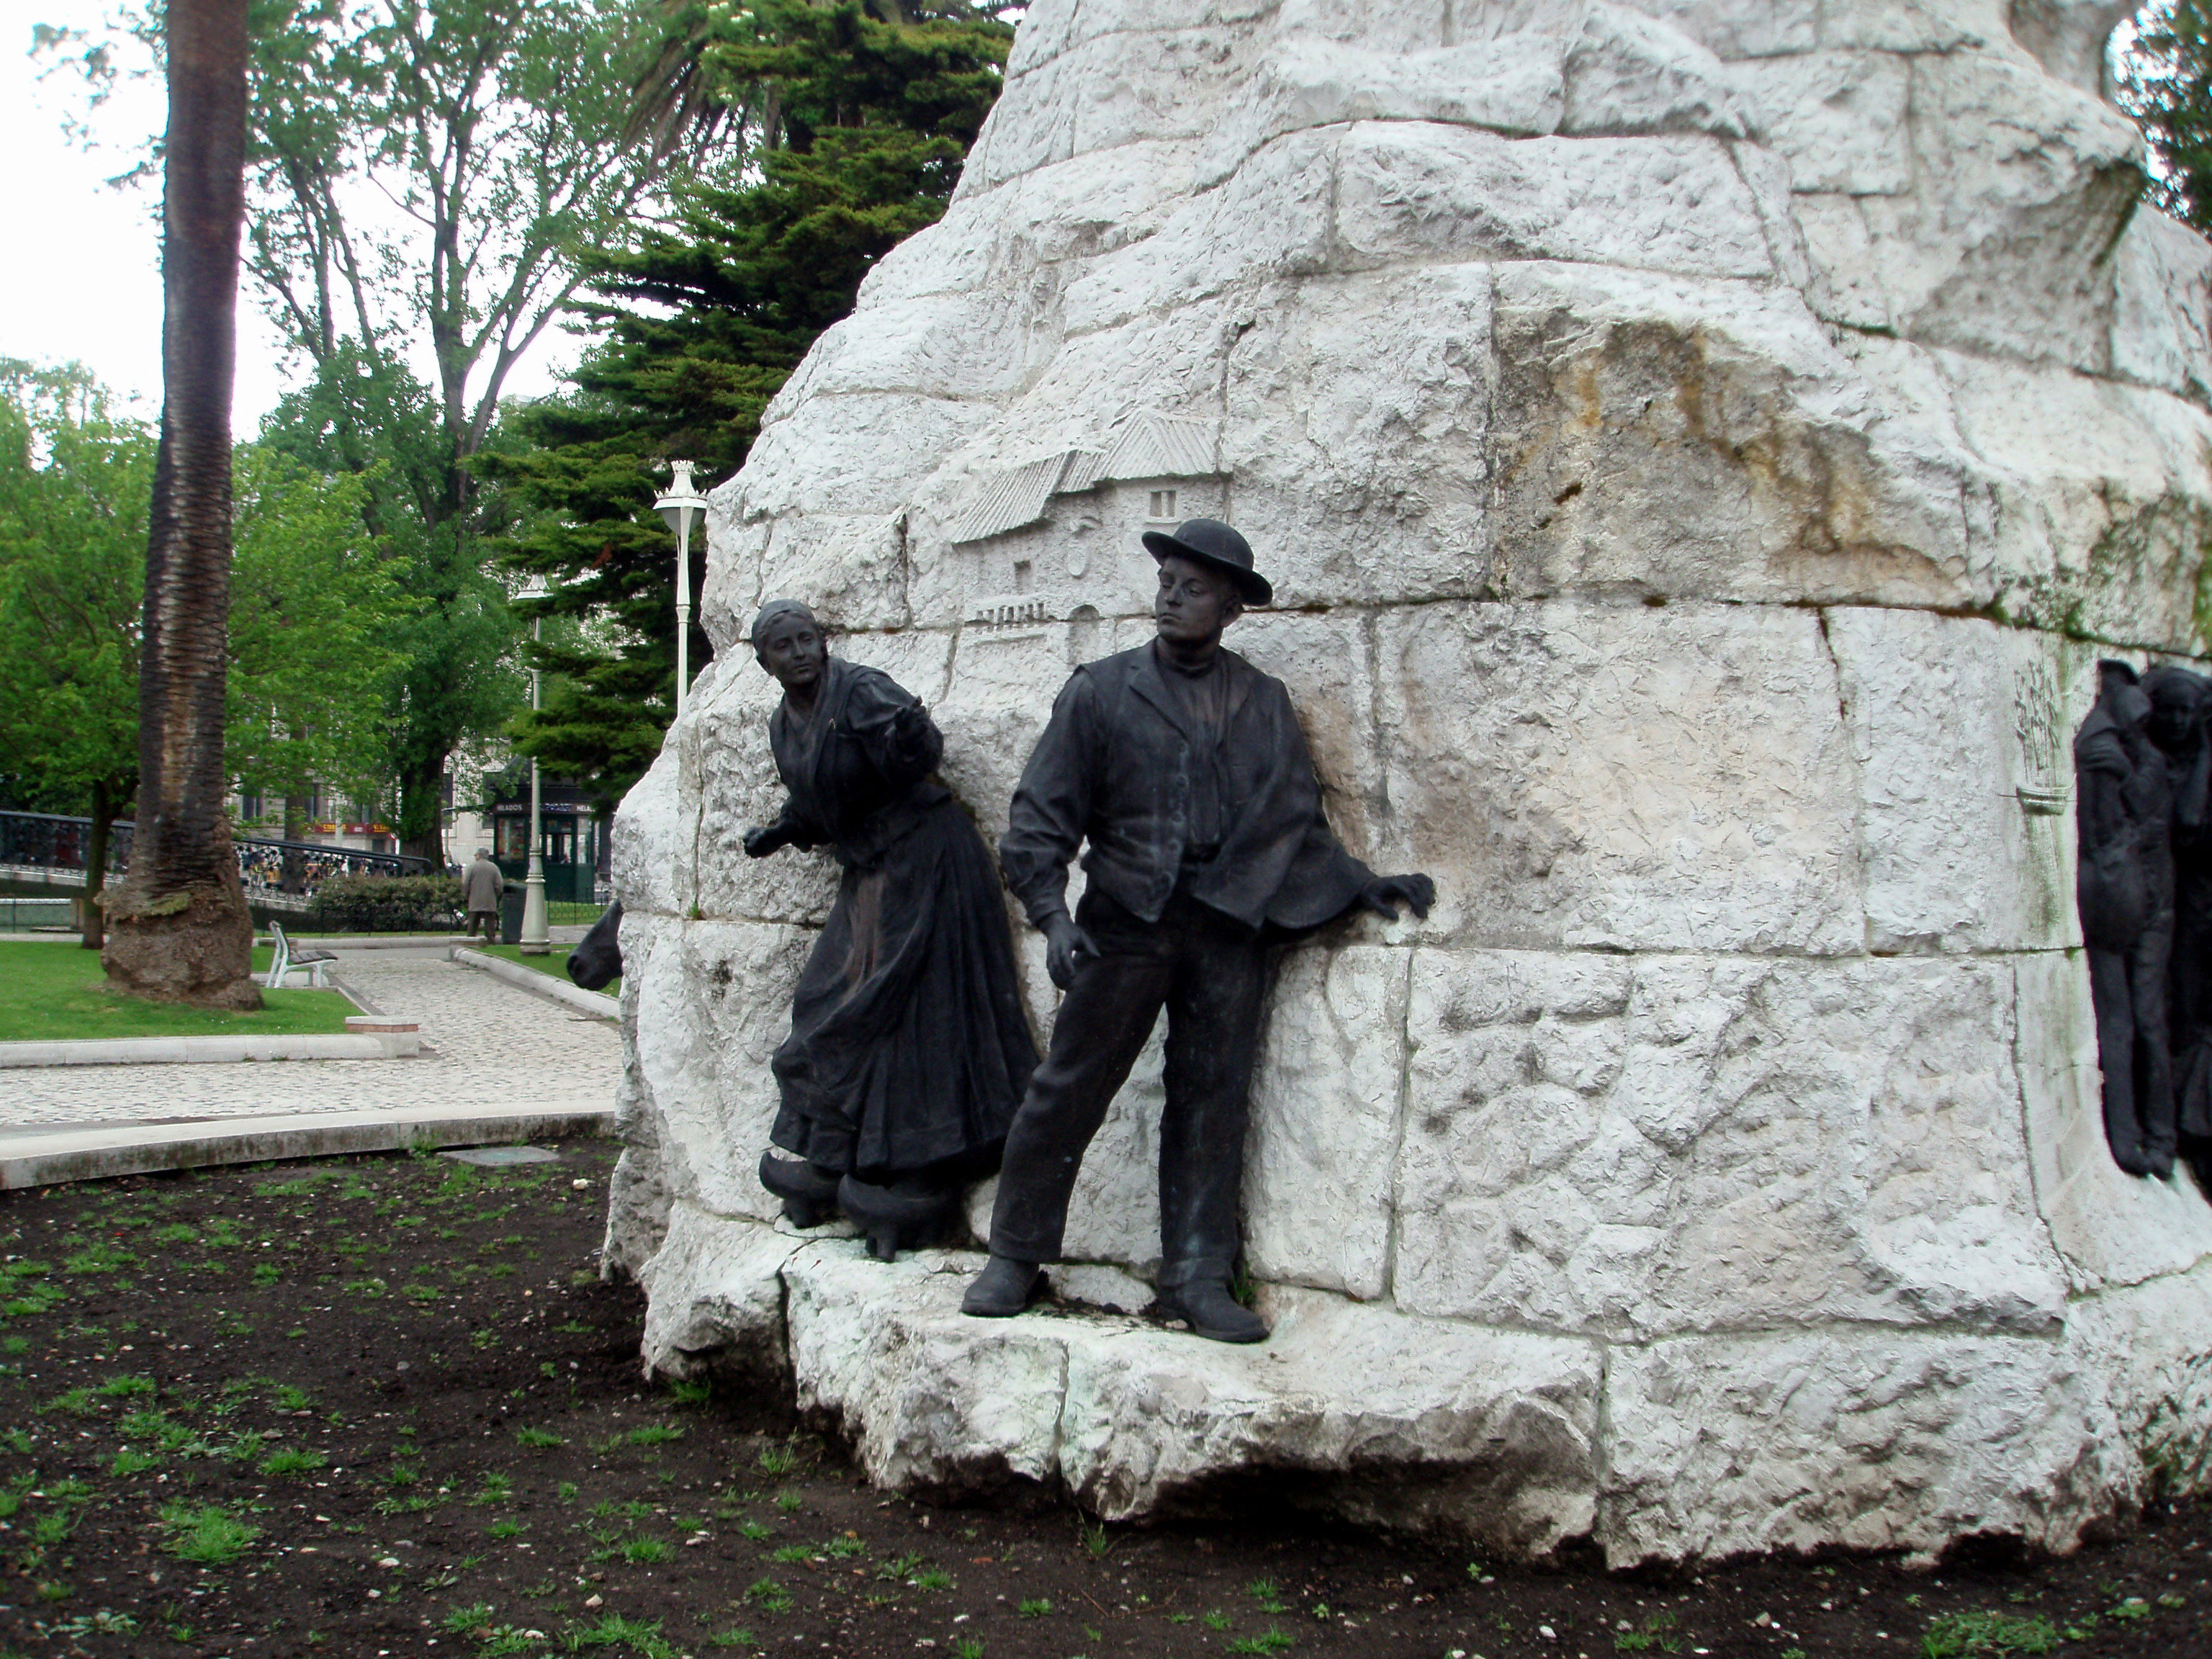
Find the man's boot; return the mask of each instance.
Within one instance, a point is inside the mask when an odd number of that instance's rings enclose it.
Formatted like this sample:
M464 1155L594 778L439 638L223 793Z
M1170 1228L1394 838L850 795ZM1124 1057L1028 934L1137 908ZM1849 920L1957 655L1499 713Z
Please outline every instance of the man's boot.
M964 1294L961 1310L969 1316L982 1317L1006 1317L1018 1315L1027 1308L1033 1297L1040 1276L1039 1266L994 1254Z
M1197 1335L1216 1341L1245 1344L1264 1341L1270 1333L1261 1318L1233 1299L1224 1282L1203 1280L1158 1290L1156 1308L1164 1318L1184 1320Z

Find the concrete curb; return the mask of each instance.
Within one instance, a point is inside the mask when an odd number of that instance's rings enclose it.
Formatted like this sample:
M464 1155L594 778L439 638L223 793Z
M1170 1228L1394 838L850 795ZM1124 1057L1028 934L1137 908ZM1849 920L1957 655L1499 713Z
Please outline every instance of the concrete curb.
M416 1045L369 1035L297 1035L262 1036L216 1036L0 1042L0 1069L67 1066L389 1059L415 1053Z
M0 1131L0 1190L216 1165L444 1146L508 1143L613 1132L613 1109L583 1109L471 1114L431 1108L366 1112L301 1114L89 1129Z
M450 952L452 960L464 966L481 969L512 986L599 1018L619 1023L621 1008L619 1000L580 989L571 983L467 947L455 945Z

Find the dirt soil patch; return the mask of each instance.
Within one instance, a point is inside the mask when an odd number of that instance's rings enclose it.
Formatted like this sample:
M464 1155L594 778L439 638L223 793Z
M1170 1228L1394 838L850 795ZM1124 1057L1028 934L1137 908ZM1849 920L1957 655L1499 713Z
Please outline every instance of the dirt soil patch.
M1254 1514L1147 1528L1099 1527L1044 1497L1025 1506L937 1508L872 1491L832 1444L799 1430L773 1401L647 1387L638 1375L641 1295L595 1273L610 1146L574 1141L556 1163L484 1170L427 1155L319 1161L0 1195L0 1654L465 1659L576 1653L699 1658L721 1652L982 1659L1292 1654L1434 1659L1636 1653L1729 1656L2212 1655L2212 1515L2197 1504L2156 1508L2124 1538L2060 1561L1974 1552L1920 1571L1885 1556L1737 1563L1687 1574L1609 1575L1585 1565L1540 1571Z

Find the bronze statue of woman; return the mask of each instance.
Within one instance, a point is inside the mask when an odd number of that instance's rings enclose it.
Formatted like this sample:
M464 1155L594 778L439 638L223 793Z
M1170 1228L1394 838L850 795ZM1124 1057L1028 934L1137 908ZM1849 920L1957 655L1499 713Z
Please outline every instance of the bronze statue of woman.
M764 1152L759 1177L796 1225L814 1225L838 1208L860 1225L879 1259L931 1240L948 1222L963 1183L993 1172L1037 1060L1020 992L999 875L975 825L934 774L944 739L920 702L884 672L830 656L821 625L805 605L778 599L762 608L750 635L758 662L783 686L783 700L769 723L772 752L790 799L776 822L745 832L746 854L763 858L785 847L829 847L842 868L838 896L795 988L791 1033L771 1060L782 1102L769 1139L797 1161Z

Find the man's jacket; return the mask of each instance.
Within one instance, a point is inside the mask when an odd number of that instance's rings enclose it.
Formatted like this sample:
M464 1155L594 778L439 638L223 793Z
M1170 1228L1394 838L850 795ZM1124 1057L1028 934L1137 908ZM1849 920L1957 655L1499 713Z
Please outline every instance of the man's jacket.
M493 862L480 860L472 863L465 875L465 905L471 912L490 912L498 910L505 884L503 874Z
M1082 841L1090 842L1084 865L1091 883L1145 921L1157 921L1176 887L1188 842L1193 732L1149 644L1079 668L1067 681L1018 787L1000 853L1005 878L1036 925L1064 910L1066 869ZM1318 926L1346 910L1373 874L1344 849L1328 823L1313 762L1284 684L1224 649L1214 671L1229 676L1223 725L1224 835L1217 855L1190 871L1194 898L1249 926L1301 929Z

